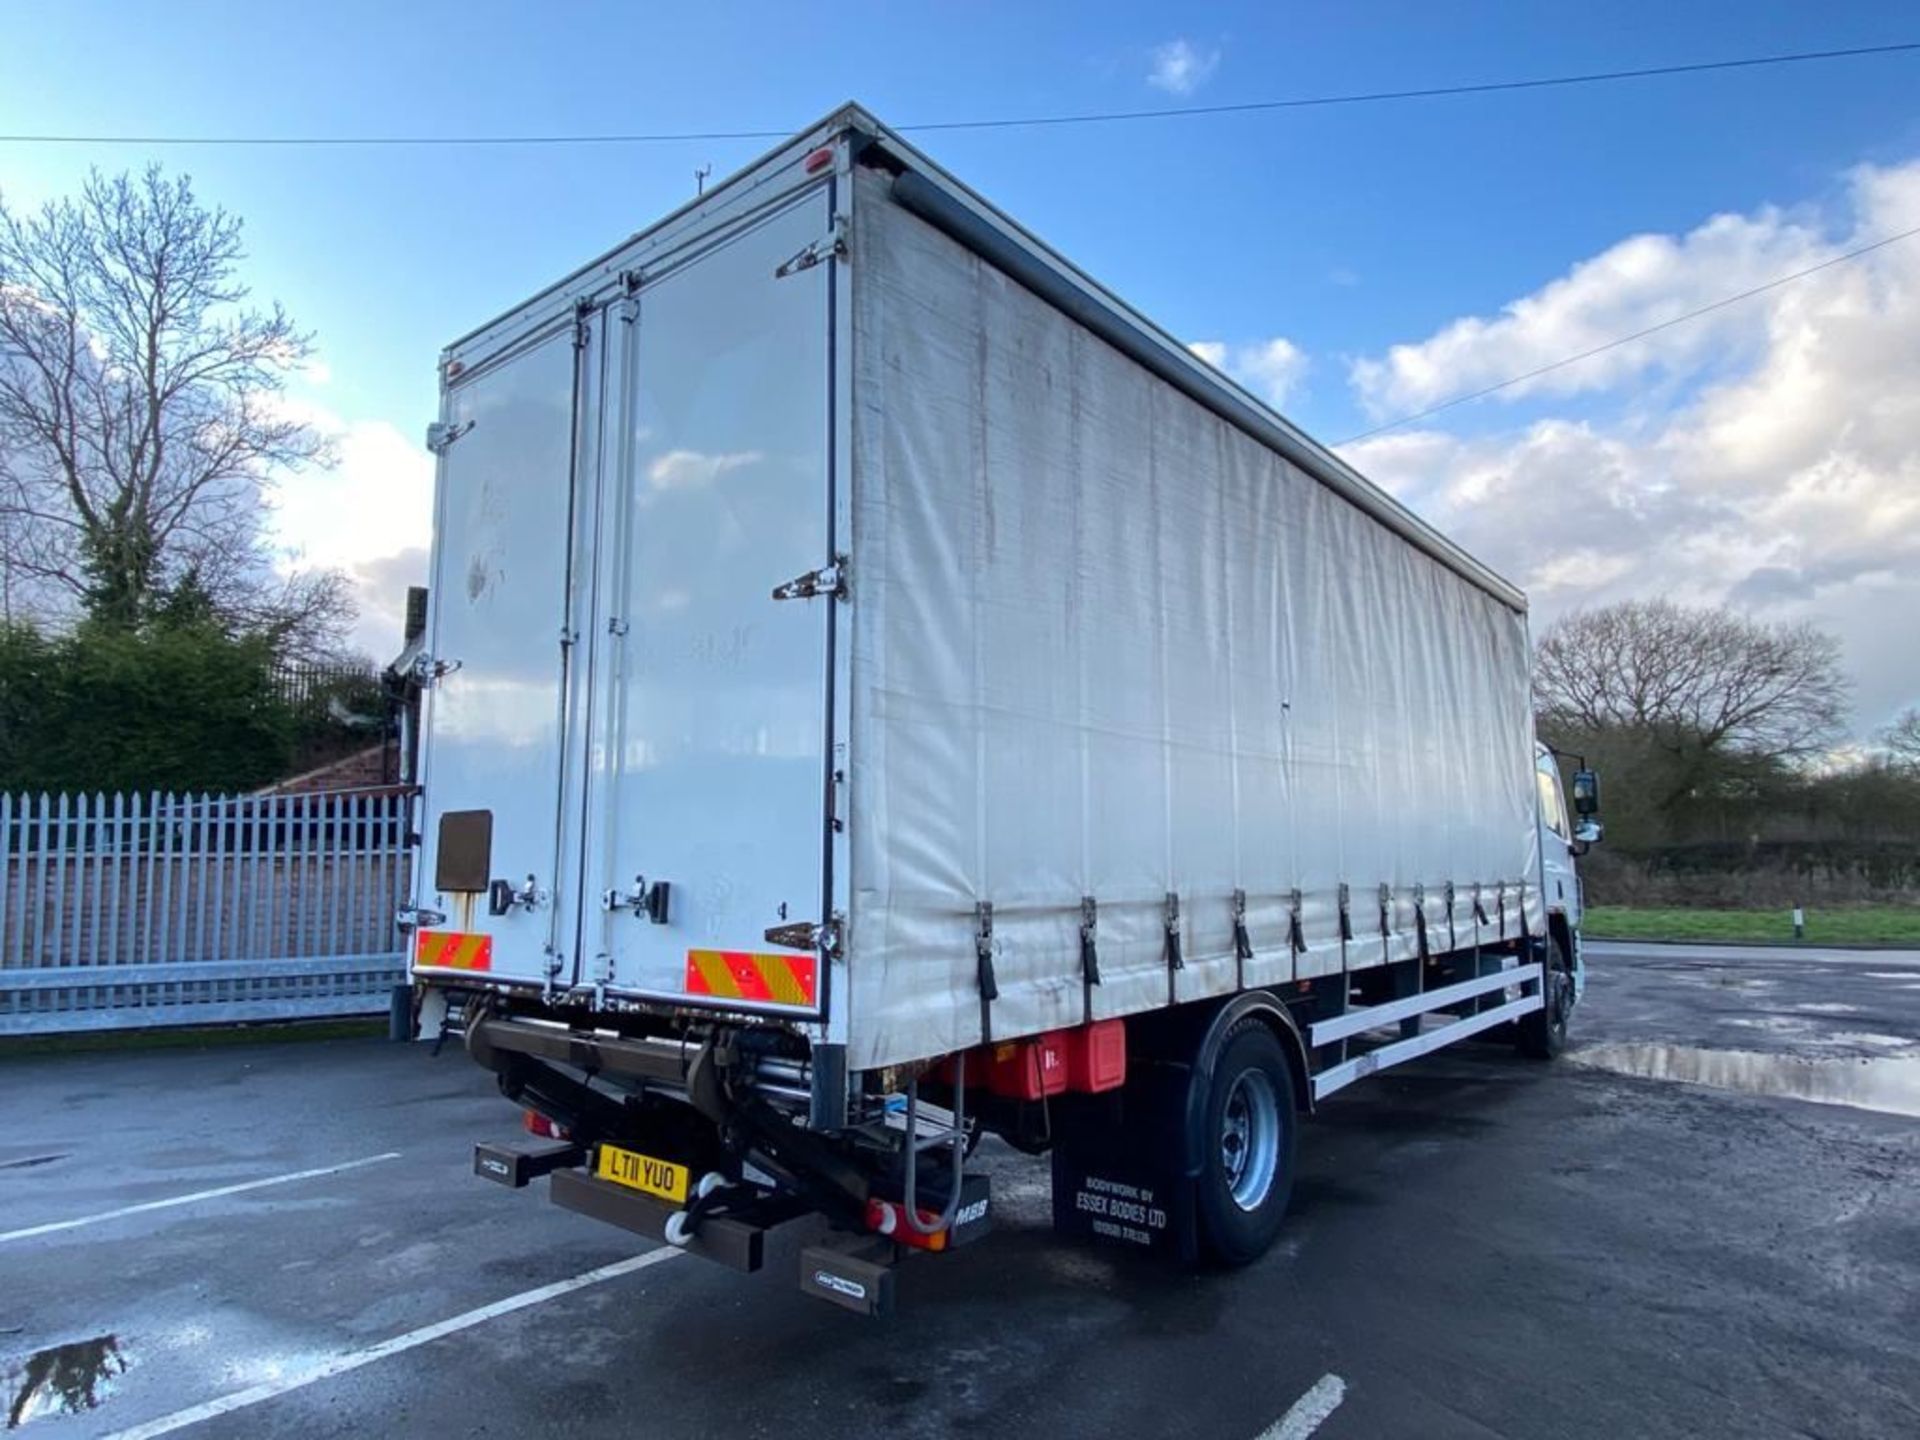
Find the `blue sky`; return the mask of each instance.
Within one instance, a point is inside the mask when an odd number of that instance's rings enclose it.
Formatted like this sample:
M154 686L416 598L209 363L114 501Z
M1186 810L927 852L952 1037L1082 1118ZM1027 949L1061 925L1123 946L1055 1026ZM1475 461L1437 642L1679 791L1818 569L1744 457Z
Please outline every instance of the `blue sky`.
M1224 344L1220 355L1318 435L1337 440L1547 348L1696 302L1830 253L1909 202L1870 202L1862 174L1902 178L1920 155L1920 53L1576 88L1228 117L916 137L936 157L1183 338ZM1920 15L1891 4L1296 4L1249 6L839 4L831 7L389 3L311 6L174 3L161 10L132 4L0 5L0 132L449 133L795 128L851 97L893 122L1217 102L1457 83L1920 39ZM696 165L724 174L766 146L758 141L564 149L221 150L0 145L0 187L15 205L73 189L90 164L115 169L157 158L248 221L250 282L316 330L325 366L304 397L366 441L354 463L398 466L435 406L433 363L442 344L687 198ZM1518 554L1472 508L1477 473L1504 465L1501 506L1525 494L1519 459L1560 433L1614 450L1611 510L1650 522L1643 502L1678 488L1704 503L1745 503L1734 477L1677 472L1674 456L1709 433L1715 397L1777 363L1791 315L1762 304L1751 315L1578 384L1547 386L1450 411L1394 450L1359 450L1410 501L1509 552L1491 555L1552 608L1658 583L1636 569L1583 587L1547 527ZM1782 513L1747 509L1745 530L1725 536L1742 563L1688 598L1733 598L1843 630L1873 724L1920 686L1868 633L1879 593L1835 592L1830 554L1789 556L1787 581L1747 583L1783 556L1760 550ZM360 473L295 492L289 526L368 502L381 487ZM391 492L394 551L418 545L418 468ZM380 515L361 516L353 554L336 535L308 551L328 563L378 560ZM1867 458L1888 487L1913 476L1903 430ZM1527 299L1555 312L1526 335L1499 317ZM1579 490L1555 491L1561 535L1578 528ZM389 607L372 596L365 639L382 644ZM1554 283L1598 259L1602 273L1555 297ZM1669 237L1670 252L1618 251L1632 236ZM1898 271L1864 300L1869 311L1901 290ZM1715 215L1739 218L1730 236L1700 232Z

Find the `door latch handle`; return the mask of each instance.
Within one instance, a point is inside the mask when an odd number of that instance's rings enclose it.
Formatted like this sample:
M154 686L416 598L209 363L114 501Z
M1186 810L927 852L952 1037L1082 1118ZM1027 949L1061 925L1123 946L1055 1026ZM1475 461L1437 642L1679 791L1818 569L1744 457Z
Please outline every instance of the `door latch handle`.
M669 922L671 885L668 881L655 881L649 884L643 876L636 876L632 888L624 892L614 889L605 890L602 897L602 908L609 912L632 910L637 917L643 916L655 924L663 925Z
M504 916L517 906L533 909L540 903L542 897L537 887L536 877L529 874L523 884L517 889L506 879L494 879L489 886L488 914L495 916Z
M642 908L650 922L657 925L668 924L671 888L670 881L655 881L646 888Z

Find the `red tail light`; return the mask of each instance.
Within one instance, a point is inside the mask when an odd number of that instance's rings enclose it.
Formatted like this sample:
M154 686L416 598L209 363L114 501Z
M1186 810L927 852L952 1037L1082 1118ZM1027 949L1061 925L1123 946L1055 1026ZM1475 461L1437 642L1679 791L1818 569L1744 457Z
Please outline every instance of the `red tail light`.
M929 1235L921 1233L904 1222L904 1206L877 1198L869 1198L866 1219L871 1231L905 1245L931 1251L945 1251L950 1237L946 1228ZM918 1212L922 1224L936 1224L941 1216L923 1209Z
M569 1138L568 1130L537 1111L529 1109L524 1112L523 1123L527 1132L540 1137L564 1140Z

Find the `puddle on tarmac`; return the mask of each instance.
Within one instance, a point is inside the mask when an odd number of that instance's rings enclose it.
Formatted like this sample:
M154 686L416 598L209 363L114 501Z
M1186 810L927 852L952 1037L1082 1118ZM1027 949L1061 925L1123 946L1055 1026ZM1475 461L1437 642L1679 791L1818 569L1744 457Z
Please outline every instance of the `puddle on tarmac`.
M1920 1116L1920 1054L1856 1057L1806 1057L1788 1054L1709 1049L1658 1043L1618 1043L1593 1046L1570 1052L1568 1058L1577 1063L1635 1077L1686 1082L1715 1088L1829 1104L1851 1106L1907 1116Z
M44 1349L9 1367L1 1381L7 1392L7 1429L15 1429L35 1419L93 1410L109 1396L115 1379L126 1371L128 1362L114 1335L107 1335Z

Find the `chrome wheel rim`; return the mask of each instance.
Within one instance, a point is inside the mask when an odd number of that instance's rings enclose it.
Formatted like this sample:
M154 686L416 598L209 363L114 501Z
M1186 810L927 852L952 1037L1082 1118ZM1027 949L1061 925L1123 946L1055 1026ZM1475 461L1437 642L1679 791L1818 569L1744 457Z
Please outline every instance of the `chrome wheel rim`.
M1250 1212L1260 1208L1272 1190L1279 1162L1280 1116L1277 1091L1270 1077L1260 1070L1246 1070L1235 1078L1222 1111L1220 1141L1221 1161L1229 1192L1238 1209Z

